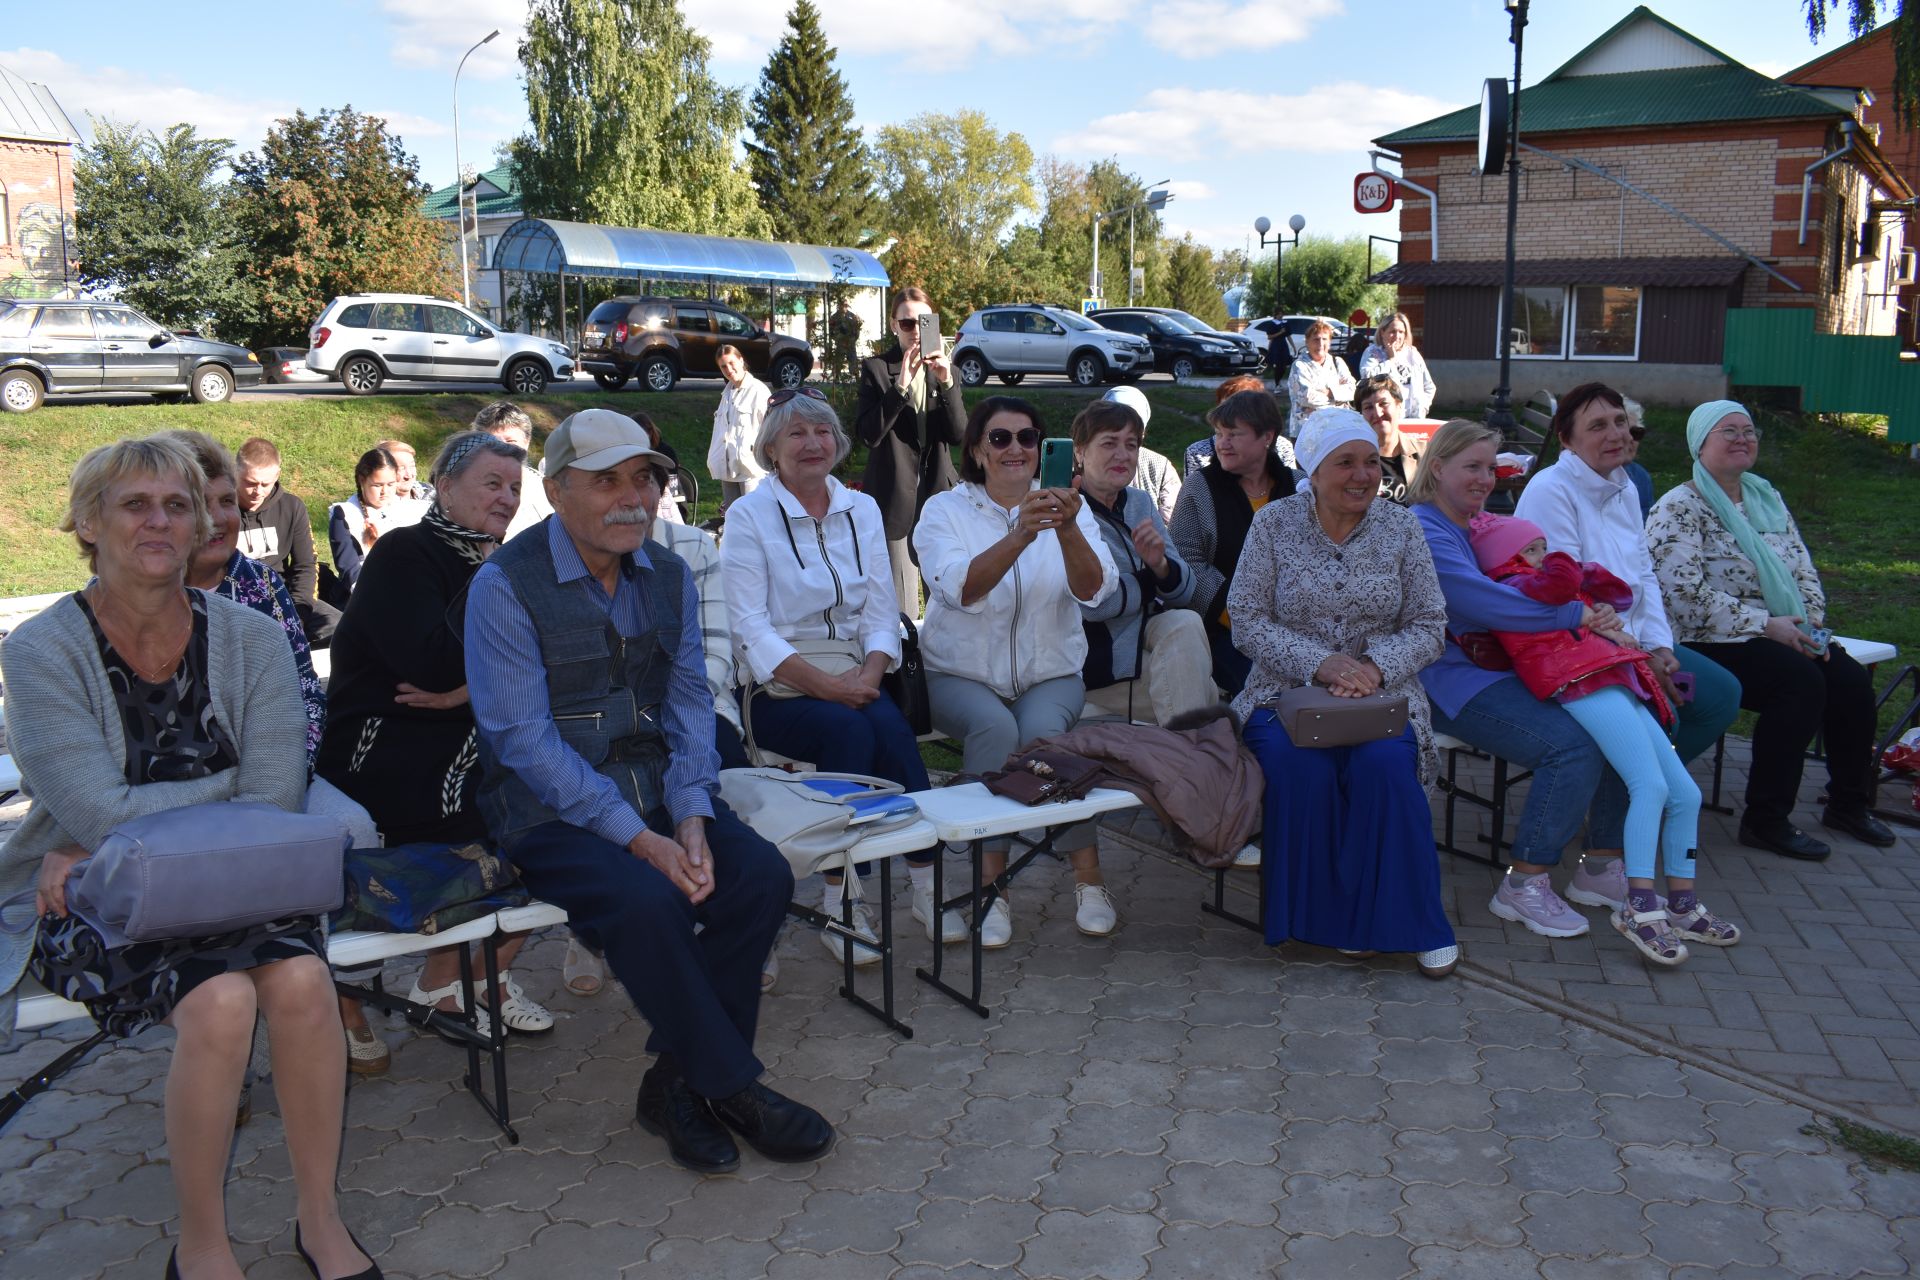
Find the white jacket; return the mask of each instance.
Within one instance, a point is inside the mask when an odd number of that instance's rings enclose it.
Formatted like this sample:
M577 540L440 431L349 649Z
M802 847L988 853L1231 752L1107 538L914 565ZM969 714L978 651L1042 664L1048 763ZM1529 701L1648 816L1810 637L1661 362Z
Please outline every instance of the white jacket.
M730 506L720 547L726 599L741 674L757 682L771 681L775 669L793 653L795 639L857 638L863 653L883 652L896 667L901 653L899 611L878 503L828 477L829 503L825 521L816 521L774 474Z
M753 451L767 410L770 393L768 386L748 372L738 387L731 384L724 385L715 413L707 462L708 473L716 480L737 483L750 490L768 475L755 457Z
M962 590L973 559L1007 536L1018 514L996 505L981 485L970 482L929 498L911 537L928 590L929 602L920 641L925 669L977 680L1009 700L1044 680L1082 673L1088 653L1080 602L1070 592L1057 532L1045 531L1023 550L1012 568L982 599L963 605ZM1117 587L1117 570L1090 508L1083 503L1075 522L1101 564L1102 583L1087 605L1101 604Z
M1623 466L1608 476L1600 476L1576 454L1565 450L1553 464L1537 472L1521 492L1514 514L1541 527L1550 550L1565 552L1580 561L1598 563L1626 583L1635 592L1632 608L1623 615L1627 631L1643 649L1671 648L1675 642L1648 546L1636 491Z

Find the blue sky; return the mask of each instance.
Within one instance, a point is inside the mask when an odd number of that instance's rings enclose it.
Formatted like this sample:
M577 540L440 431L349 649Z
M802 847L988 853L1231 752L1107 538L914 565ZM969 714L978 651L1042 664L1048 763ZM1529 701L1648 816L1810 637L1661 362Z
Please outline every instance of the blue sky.
M1511 73L1506 14L1499 0L877 0L817 0L862 125L870 129L924 112L976 108L1044 154L1085 162L1113 155L1144 180L1172 179L1168 225L1218 247L1247 247L1255 216L1305 215L1310 233L1392 233L1396 219L1351 211L1352 176L1366 168L1367 139L1475 100L1482 78ZM496 145L527 127L514 47L526 9L524 0L324 0L278 7L224 0L194 0L194 22L182 22L180 7L111 0L86 6L77 23L13 22L0 42L0 66L48 85L83 129L88 112L160 128L179 120L252 147L277 115L347 104L386 116L435 186L453 181L452 76L461 52L496 26L503 35L471 58L460 82L461 154L469 167L490 167ZM1669 0L1654 11L1749 65L1775 75L1812 57L1798 0ZM714 70L724 81L750 88L783 27L789 0L684 0L689 19L714 42ZM1631 4L1543 1L1526 32L1527 81L1545 74L1632 9ZM1845 42L1844 23L1838 20L1821 49Z

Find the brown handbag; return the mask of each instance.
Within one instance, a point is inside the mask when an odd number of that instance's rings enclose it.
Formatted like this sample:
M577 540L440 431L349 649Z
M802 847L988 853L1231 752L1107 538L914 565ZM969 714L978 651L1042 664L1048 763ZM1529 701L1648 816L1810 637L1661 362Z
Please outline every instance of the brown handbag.
M1289 689L1267 704L1295 747L1324 748L1346 746L1398 737L1408 725L1409 703L1405 694L1390 694L1382 691L1360 698L1338 696L1324 687L1311 684Z
M1085 797L1106 775L1105 767L1099 762L1065 750L1038 745L1009 757L1005 769L983 773L979 779L992 793L1029 805L1070 801Z

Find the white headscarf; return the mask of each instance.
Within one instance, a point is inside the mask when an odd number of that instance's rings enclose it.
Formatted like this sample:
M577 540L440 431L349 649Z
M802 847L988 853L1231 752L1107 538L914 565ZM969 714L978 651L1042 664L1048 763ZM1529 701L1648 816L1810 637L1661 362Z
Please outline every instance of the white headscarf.
M1378 435L1361 414L1350 408L1336 406L1320 409L1307 418L1295 446L1298 463L1310 480L1313 474L1324 460L1347 443L1361 442L1378 449Z

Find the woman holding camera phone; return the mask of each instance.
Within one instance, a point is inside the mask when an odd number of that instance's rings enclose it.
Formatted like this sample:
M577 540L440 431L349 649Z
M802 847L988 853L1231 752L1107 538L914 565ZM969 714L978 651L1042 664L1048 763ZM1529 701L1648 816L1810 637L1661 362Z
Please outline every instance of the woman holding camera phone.
M927 293L915 285L901 289L892 308L893 347L861 362L855 432L870 450L861 488L880 505L897 596L902 611L918 617L922 582L909 538L924 506L932 495L954 488L956 480L949 448L960 440L966 426L966 411L960 388L943 349L921 351L921 317L934 314Z

